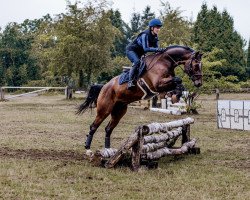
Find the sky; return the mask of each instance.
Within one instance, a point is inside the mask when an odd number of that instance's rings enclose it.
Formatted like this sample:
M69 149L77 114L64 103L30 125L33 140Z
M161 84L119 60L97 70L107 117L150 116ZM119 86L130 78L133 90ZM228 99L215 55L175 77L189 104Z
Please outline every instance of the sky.
M248 41L250 37L250 10L249 12L250 4L250 0L167 0L174 9L178 8L182 11L182 16L189 18L192 16L193 20L195 20L203 2L205 1L207 4L210 10L215 4L219 11L223 11L225 8L233 18L235 28L240 34L244 39ZM66 0L0 0L2 2L0 8L0 27L4 28L9 22L15 22L20 23L27 19L36 19L40 18L48 13L53 16L66 11ZM131 18L131 14L134 12L142 12L148 4L156 14L156 16L159 16L159 10L161 9L161 5L160 0L110 0L112 9L117 9L121 12L123 20L128 23ZM81 0L81 2L86 2L86 0ZM71 0L72 3L76 0Z

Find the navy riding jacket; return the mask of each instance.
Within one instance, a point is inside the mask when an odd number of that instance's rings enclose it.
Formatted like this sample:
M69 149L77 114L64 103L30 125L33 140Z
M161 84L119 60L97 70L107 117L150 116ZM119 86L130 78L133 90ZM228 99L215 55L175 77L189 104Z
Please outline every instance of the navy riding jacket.
M137 55L141 57L143 55L148 52L157 52L158 48L158 37L157 35L153 35L149 29L142 32L137 36L135 40L134 40L129 44L127 45L126 50L127 51L133 51L138 54Z

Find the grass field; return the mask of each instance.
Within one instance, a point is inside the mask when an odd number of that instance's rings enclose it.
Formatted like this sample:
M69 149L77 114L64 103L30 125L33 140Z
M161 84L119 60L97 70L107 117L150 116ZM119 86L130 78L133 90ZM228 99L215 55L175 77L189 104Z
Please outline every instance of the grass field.
M203 106L198 110L200 114L191 117L195 118L195 124L191 125L191 137L198 138L198 145L201 149L201 154L187 156L162 158L159 162L159 168L155 170L145 170L135 173L124 167L113 169L107 169L94 167L87 161L83 159L85 137L88 132L89 126L95 115L95 111L86 113L80 117L74 115L75 107L82 100L65 101L63 95L43 95L43 96L19 98L8 102L0 102L0 199L120 199L196 199L233 199L237 200L250 199L250 131L225 130L217 129L216 114L216 102L213 95L209 96L201 96L199 100ZM133 132L134 128L142 124L147 124L155 121L164 122L179 118L179 116L173 116L137 109L129 108L128 112L114 131L112 135L112 146L117 148L122 141ZM103 147L104 139L104 128L107 123L107 119L96 133L92 145L93 151ZM250 99L250 94L221 94L222 99ZM183 118L188 116L183 114Z

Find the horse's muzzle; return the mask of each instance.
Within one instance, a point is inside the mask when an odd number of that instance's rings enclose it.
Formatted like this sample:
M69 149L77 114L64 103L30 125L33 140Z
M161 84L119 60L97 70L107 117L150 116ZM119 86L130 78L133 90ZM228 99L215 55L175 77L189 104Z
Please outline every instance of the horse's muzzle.
M201 87L202 86L202 82L200 81L195 81L194 84L195 87Z

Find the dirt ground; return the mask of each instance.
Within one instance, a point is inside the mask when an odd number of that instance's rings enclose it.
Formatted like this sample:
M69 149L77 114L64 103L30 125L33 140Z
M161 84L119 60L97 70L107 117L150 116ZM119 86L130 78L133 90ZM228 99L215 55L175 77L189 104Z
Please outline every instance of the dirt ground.
M170 199L248 199L250 195L250 185L249 181L250 169L250 131L226 130L217 128L215 95L203 95L199 97L198 102L202 107L198 109L199 115L191 115L196 121L191 127L191 137L198 138L198 145L201 149L201 155L176 158L164 158L159 161L159 170L146 171L136 174L132 172L127 168L121 168L110 170L94 167L83 157L85 137L95 116L95 110L87 112L81 116L75 116L76 107L83 99L77 98L70 101L64 99L64 95L59 94L18 98L10 101L0 103L0 199L119 199L166 199L166 196ZM147 124L155 121L160 122L170 121L181 117L151 112L147 110L129 108L127 113L112 134L112 147L118 148L121 143L129 136L138 125ZM93 150L103 148L104 142L104 129L109 119L107 119L96 132L92 145ZM250 94L221 94L220 99L250 100ZM189 117L184 115L181 118Z

